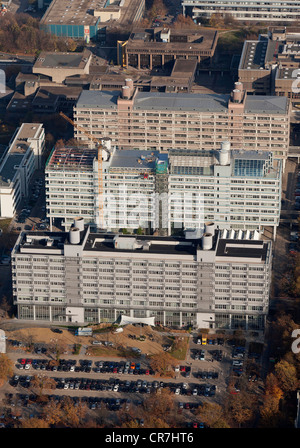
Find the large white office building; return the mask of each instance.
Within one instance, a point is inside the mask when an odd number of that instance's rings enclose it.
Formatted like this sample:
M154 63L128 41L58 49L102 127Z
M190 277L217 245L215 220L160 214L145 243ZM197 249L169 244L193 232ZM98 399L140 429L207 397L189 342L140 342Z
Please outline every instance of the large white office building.
M29 195L29 184L35 170L42 168L42 156L44 149L45 132L41 123L24 123L15 132L8 146L7 150L0 161L0 217L7 218L13 217L16 210L22 199Z
M281 192L282 160L273 159L272 152L231 150L229 142L224 142L219 150L206 151L192 150L170 150L167 155L155 151L121 150L111 147L108 157L102 163L102 177L103 191L99 194L99 175L97 150L77 148L55 148L49 158L45 171L46 179L46 195L47 215L50 219L51 223L68 230L74 219L79 216L94 229L105 229L111 231L119 231L123 229L133 232L140 228L149 235L158 230L159 235L170 235L190 229L199 229L200 233L204 231L204 222L213 221L221 229L235 228L245 231L255 230L262 233L266 227L271 227L274 238L279 224L281 204ZM103 203L103 208L99 208L99 203Z
M183 15L187 15L193 18L193 19L201 22L201 18L208 19L214 14L220 14L223 16L230 15L235 19L239 21L243 21L255 23L259 22L280 23L291 23L300 19L300 2L288 0L281 1L277 0L273 0L269 2L263 2L259 0L242 1L224 0L217 1L215 0L182 0Z
M83 218L78 218L68 232L21 232L12 251L12 271L14 302L18 309L18 318L24 320L72 323L76 324L106 322L115 322L122 316L137 318L154 318L157 323L179 328L189 325L198 328L237 328L263 330L268 311L271 276L271 264L272 242L261 240L254 231L242 240L238 231L227 232L216 230L214 224L207 225L203 236L199 238L192 232L181 238L175 237L132 236L109 233L90 233L90 226L84 226Z

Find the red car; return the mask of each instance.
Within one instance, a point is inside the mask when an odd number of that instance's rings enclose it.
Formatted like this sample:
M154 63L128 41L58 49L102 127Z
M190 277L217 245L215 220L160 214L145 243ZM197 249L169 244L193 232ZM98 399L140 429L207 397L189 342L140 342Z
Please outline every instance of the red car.
M116 367L113 369L113 373L118 373L118 369Z
M26 363L26 359L21 359L21 363L20 361L21 365L25 365Z
M180 366L180 370L181 372L185 372L186 370L185 366Z
M31 366L32 362L32 359L26 359L26 364L30 364Z
M148 375L150 374L150 371L148 370L146 370L145 374Z

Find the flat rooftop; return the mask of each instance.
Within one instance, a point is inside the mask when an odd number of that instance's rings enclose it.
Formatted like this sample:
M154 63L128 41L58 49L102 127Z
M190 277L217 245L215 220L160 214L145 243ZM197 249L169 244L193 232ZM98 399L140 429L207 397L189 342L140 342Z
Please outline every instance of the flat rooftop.
M12 181L13 181L16 174L18 168L17 168L22 162L23 158L23 154L9 154L5 162L0 171L0 187L8 187Z
M138 254L140 259L142 253L147 259L147 254L170 255L168 254L179 256L178 261L180 261L180 256L193 256L195 261L198 250L205 252L216 252L216 257L227 258L246 259L255 262L265 262L267 258L270 242L260 240L238 239L224 239L218 238L218 231L215 232L211 249L203 251L201 239L192 239L180 237L166 237L123 235L108 233L89 233L87 237L87 226L84 231L80 232L80 241L78 246L83 248L83 258L86 252L89 257L94 251L95 255L102 252ZM69 238L69 232L40 232L38 233L29 231L22 234L20 238L20 244L15 247L16 253L33 253L37 250L39 254L55 251L59 254L63 255L63 249L64 245L71 245ZM114 238L118 237L118 244L116 248Z
M23 123L14 138L10 146L9 150L10 154L24 154L27 150L30 145L29 139L33 138L37 138L42 129L42 125L39 123Z
M184 51L192 50L195 51L212 51L216 44L218 36L218 30L201 28L201 31L182 29L179 30L170 28L166 29L162 28L155 29L138 29L134 30L129 39L126 48L127 51L133 51L136 49L152 49L156 52L160 50L165 51L177 50ZM161 33L165 33L163 32L169 33L169 41L164 43L161 39Z
M160 157L162 155L157 151L152 151L130 150L116 150L113 155L111 161L110 165L110 169L118 168L127 169L140 169L144 171L145 169L150 170L155 170L155 164L157 157Z
M91 56L91 52L85 48L84 51L79 53L60 52L41 52L34 64L34 69L42 68L67 69L73 69L75 68L80 69L84 69L88 62Z
M106 26L110 24L121 23L133 23L135 16L142 0L125 0L122 6L120 6L120 0L116 0L110 4L105 0L53 0L39 23L42 25L50 25L55 24L91 26L102 24ZM112 20L105 22L101 22L101 13L100 17L94 16L94 11L99 11L103 10L112 11L117 9L121 9L121 16L119 20Z
M226 94L202 94L155 92L137 92L134 98L133 106L133 110L182 111L211 112L227 112L230 95ZM286 114L289 106L289 101L287 97L248 95L245 101L245 112L254 113ZM77 108L117 109L117 101L120 95L120 91L94 91L82 91L76 104Z
M252 259L259 259L262 261L266 261L269 245L269 243L265 241L251 240L244 240L224 239L220 239L217 247L216 256L219 257L247 258Z

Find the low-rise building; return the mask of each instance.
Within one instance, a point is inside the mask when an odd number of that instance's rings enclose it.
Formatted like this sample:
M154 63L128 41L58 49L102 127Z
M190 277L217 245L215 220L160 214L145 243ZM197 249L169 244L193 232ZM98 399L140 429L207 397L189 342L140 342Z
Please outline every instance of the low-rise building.
M92 40L105 43L106 37L107 29L120 25L125 27L126 25L131 24L141 19L145 9L145 0L117 0L113 1L107 0L74 0L71 2L67 0L52 0L40 22L40 28L44 31L57 36L61 36L76 39L83 39L88 43Z
M173 64L175 60L181 59L188 60L194 60L198 63L203 60L209 60L213 57L217 43L218 38L218 34L217 30L201 28L201 31L195 30L180 30L168 28L137 29L130 35L128 42L118 42L118 63L124 67L132 66L138 69L145 69L166 68Z
M47 233L24 232L20 234L12 251L12 272L14 303L17 307L19 320L74 323L78 324L87 323L114 322L123 315L135 318L155 317L155 323L180 328L190 325L197 328L264 330L269 303L269 292L271 280L272 242L258 239L254 234L243 240L234 232L228 236L216 231L213 225L208 225L202 239L188 234L186 238L168 237L131 236L100 233L92 234L89 227L84 227L82 219L78 218L69 232Z

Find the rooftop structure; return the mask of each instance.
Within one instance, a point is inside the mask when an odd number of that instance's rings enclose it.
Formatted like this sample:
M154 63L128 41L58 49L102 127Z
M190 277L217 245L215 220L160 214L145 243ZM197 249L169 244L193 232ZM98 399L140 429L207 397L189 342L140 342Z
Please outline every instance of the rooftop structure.
M201 31L189 30L179 30L167 28L162 28L156 29L152 28L150 29L135 29L127 42L119 42L119 49L118 53L119 59L119 63L125 67L132 66L136 68L148 68L150 69L169 66L177 59L193 60L197 60L198 63L204 59L208 59L213 56L217 43L219 33L215 30L202 28Z
M77 218L68 232L45 233L24 232L20 234L12 252L12 262L14 303L18 308L18 319L78 323L115 322L122 314L131 318L155 317L155 322L175 328L181 328L191 325L195 328L240 328L263 331L268 310L271 266L272 242L259 239L256 234L232 232L228 236L215 229L213 222L206 225L206 233L200 238L191 234L181 237L130 236L108 233L91 233L89 228L83 226L83 219ZM57 284L50 282L54 277Z
M47 52L41 52L34 64L32 70L33 74L40 74L45 75L52 79L53 82L59 83L63 83L66 77L74 75L80 75L88 74L92 56L92 54L89 50L85 49L80 53L69 53Z
M245 41L241 57L238 71L239 81L242 82L248 92L265 95L285 96L290 98L293 106L299 105L298 92L293 88L299 76L300 64L299 60L300 52L300 30L290 27L274 27L269 29L268 35L261 35L258 41Z

